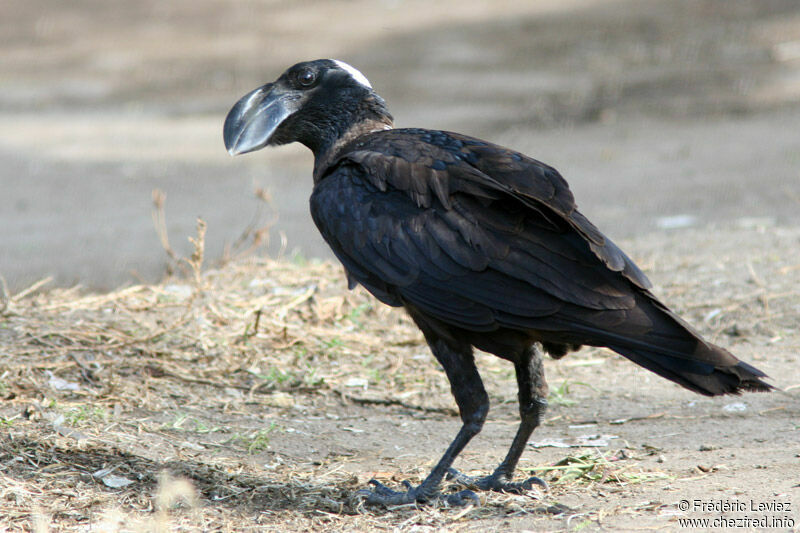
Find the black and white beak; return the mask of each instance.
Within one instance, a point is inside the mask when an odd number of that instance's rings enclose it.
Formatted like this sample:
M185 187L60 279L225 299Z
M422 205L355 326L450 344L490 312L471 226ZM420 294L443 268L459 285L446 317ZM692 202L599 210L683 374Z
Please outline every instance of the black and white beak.
M231 155L237 155L257 150L269 144L271 137L282 122L299 108L298 94L293 91L288 91L270 83L258 88L242 97L230 110L224 122L223 133L225 147Z

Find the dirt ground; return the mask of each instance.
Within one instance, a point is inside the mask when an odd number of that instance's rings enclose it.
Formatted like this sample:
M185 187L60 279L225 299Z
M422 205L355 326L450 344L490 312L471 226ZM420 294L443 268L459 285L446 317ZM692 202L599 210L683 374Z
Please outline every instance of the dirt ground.
M0 19L0 275L0 531L555 531L800 530L800 134L800 6L793 0L458 2L387 1L283 2L277 0L142 2L84 0L72 2L9 0ZM373 477L393 486L422 480L460 427L447 383L409 319L358 292L347 292L339 266L306 258L326 254L307 214L311 159L292 146L230 160L221 145L221 118L239 96L297 60L333 55L358 66L387 99L400 125L454 129L505 144L552 163L566 175L583 211L631 255L655 283L655 292L710 339L768 373L779 392L710 399L691 394L605 350L588 349L545 365L551 391L549 413L522 458L520 476L539 475L551 488L520 495L481 494L481 507L366 509L351 497ZM502 458L516 429L516 383L510 366L483 354L478 362L493 404L488 423L455 464L466 473L490 472ZM223 249L247 229L269 226L269 252L222 262ZM155 225L170 237L176 258L166 257L153 226L152 189L167 193ZM203 264L191 257L197 214L208 221ZM256 186L270 189L274 207L268 210L251 192ZM166 263L175 273L161 283Z
M800 229L775 227L718 227L653 234L620 243L636 258L656 284L656 292L711 339L767 372L781 392L709 399L689 393L605 350L587 349L545 366L552 392L546 423L536 431L522 460L519 476L540 475L551 488L522 495L483 494L480 508L365 508L351 497L373 477L391 485L422 480L460 426L446 382L411 322L401 313L375 304L364 292L347 293L338 267L328 263L297 264L256 258L157 285L137 285L109 293L86 294L76 290L26 291L6 299L0 322L0 425L0 523L8 531L309 531L476 531L680 530L682 519L728 520L731 528L700 526L701 530L797 531L800 496L800 355L799 317ZM480 354L478 362L493 404L487 426L456 461L468 473L490 472L505 452L517 425L513 368L496 358ZM725 503L746 508L702 508Z
M311 159L302 147L288 147L230 159L221 142L224 114L242 94L273 78L295 61L334 56L360 68L386 99L399 125L456 130L507 145L556 166L568 179L585 214L612 237L621 238L679 223L696 227L748 217L768 217L780 224L800 225L800 138L795 131L800 118L800 7L796 0L570 0L504 1L342 0L335 1L219 0L130 1L120 0L4 0L0 20L0 255L0 272L14 291L51 274L59 287L74 284L108 290L130 281L158 281L164 273L164 258L150 220L153 188L167 194L167 224L177 250L188 253L183 236L191 234L197 215L209 222L207 256L218 259L260 210L252 189L262 186L271 192L278 218L272 222L271 254L277 254L283 245L308 257L330 257L308 214ZM271 221L272 213L261 213L261 222Z

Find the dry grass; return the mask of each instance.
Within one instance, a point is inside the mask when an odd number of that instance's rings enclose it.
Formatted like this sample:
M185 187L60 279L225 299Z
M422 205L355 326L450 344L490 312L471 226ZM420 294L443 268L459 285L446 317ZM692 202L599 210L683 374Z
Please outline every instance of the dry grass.
M229 446L249 455L267 445L270 425L237 431L217 426L213 417L250 403L274 411L294 404L293 395L316 395L342 402L406 406L413 409L450 413L446 384L430 362L412 357L422 350L421 336L403 314L378 306L364 291L346 292L338 266L317 262L298 264L261 258L245 260L218 270L202 271L204 223L199 222L193 257L180 260L190 267L186 277L159 285L136 285L105 294L84 294L79 288L42 290L48 279L5 299L0 334L3 352L0 391L5 399L1 424L7 427L0 457L0 514L12 531L52 523L60 529L80 529L84 524L128 531L173 528L207 530L233 523L231 516L261 508L260 514L297 513L302 524L337 522L326 513L355 512L348 499L358 482L348 475L331 476L321 485L311 481L312 473L291 473L291 466L279 466L273 481L247 473L245 467L231 462L216 465L158 458L170 444L160 442L184 431L223 437L208 446ZM223 501L226 507L204 506L182 515L159 510L157 502L187 493L196 504L196 490L157 482L162 470L190 479L208 502ZM106 468L132 483L127 487L103 487ZM444 407L431 402L415 406L414 401L436 389ZM216 413L207 417L181 414L175 419L159 417L158 413L175 412L177 406L184 413ZM134 445L142 456L119 450ZM378 382L392 393L374 389ZM378 520L364 515L359 521Z
M16 294L0 293L0 531L303 531L315 528L346 531L503 529L504 521L517 516L545 516L563 495L584 494L587 486L628 485L675 478L673 474L639 462L639 454L562 452L559 459L528 467L553 482L551 493L540 503L540 495L487 495L482 508L448 509L406 507L392 510L364 509L350 497L371 475L391 479L391 472L351 472L352 452L335 449L321 460L303 461L275 449L282 436L306 427L314 441L317 421L367 408L401 411L398 417L451 419L454 413L447 383L428 355L420 334L404 314L380 305L362 291L347 292L339 267L326 262L293 263L258 257L237 261L218 269L202 270L203 226L199 224L195 255L184 261L189 274L157 285L136 285L99 295L78 289L45 289L46 280ZM714 241L713 260L698 251L706 234L685 232L671 241L629 243L651 276L666 281L658 291L710 335L797 351L796 336L800 230L736 230L715 231L713 239L730 239L725 247ZM499 360L485 356L480 363L491 390L511 391L492 400L513 405L514 375ZM594 349L572 359L589 366L610 356ZM602 520L596 513L577 518L563 527ZM429 464L402 473L412 480L423 477ZM355 443L364 430L344 427Z

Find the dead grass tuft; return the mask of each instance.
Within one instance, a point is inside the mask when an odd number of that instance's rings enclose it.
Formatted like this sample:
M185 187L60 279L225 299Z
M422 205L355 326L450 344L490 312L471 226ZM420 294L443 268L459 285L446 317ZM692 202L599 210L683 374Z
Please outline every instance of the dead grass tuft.
M483 507L470 509L399 508L390 510L358 508L349 497L372 476L391 483L422 478L440 452L410 460L419 466L396 475L402 453L382 446L381 435L406 431L405 425L435 420L445 446L456 423L449 387L410 320L402 313L382 306L361 290L347 292L340 267L327 262L294 263L260 257L234 261L223 268L203 270L204 223L199 221L193 256L184 262L189 274L155 285L132 285L107 293L87 293L78 288L46 288L47 278L14 295L0 281L0 522L8 531L247 531L303 531L316 528L334 531L432 530L441 528L466 531L502 529L503 520L514 517L547 517L561 498L584 494L590 486L629 485L666 479L675 474L641 466L638 458L628 457L624 464L561 453L551 461L537 455L526 468L543 475L561 471L544 503L539 495L486 495ZM715 231L714 238L729 238L730 244L710 257L697 251L706 236L687 232L666 243L635 242L629 245L660 286L656 291L711 337L730 345L739 342L797 350L799 231L779 229L766 234L747 230ZM553 418L567 420L570 412L598 392L590 387L566 387L595 379L614 360L606 351L590 350L548 365L563 382ZM502 424L514 430L516 388L512 370L497 358L481 356L480 365ZM384 472L351 464L367 450ZM361 422L368 411L387 423ZM563 476L568 466L576 473L571 484ZM496 444L500 455L507 444Z

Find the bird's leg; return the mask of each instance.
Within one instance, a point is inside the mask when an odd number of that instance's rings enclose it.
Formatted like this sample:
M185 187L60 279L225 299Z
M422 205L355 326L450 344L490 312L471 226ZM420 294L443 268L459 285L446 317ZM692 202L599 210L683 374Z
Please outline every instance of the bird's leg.
M470 440L481 430L489 409L489 400L476 367L471 347L467 344L456 347L431 333L423 329L432 351L444 368L450 383L452 392L458 405L463 425L443 456L427 477L416 488L407 482L403 483L407 490L403 492L394 491L375 480L370 481L374 488L358 491L356 496L368 504L378 504L386 506L439 500L451 505L463 505L469 502L480 503L477 495L469 489L445 496L440 495L439 491L442 480L449 470L454 460Z
M536 346L532 345L524 351L515 367L519 390L518 396L521 422L511 446L505 458L491 475L480 478L467 476L451 468L448 472L448 478L464 486L477 489L519 493L529 490L535 483L547 489L547 484L538 477L532 477L522 482L512 482L514 472L531 434L539 424L547 406L548 387L544 377L542 353Z

